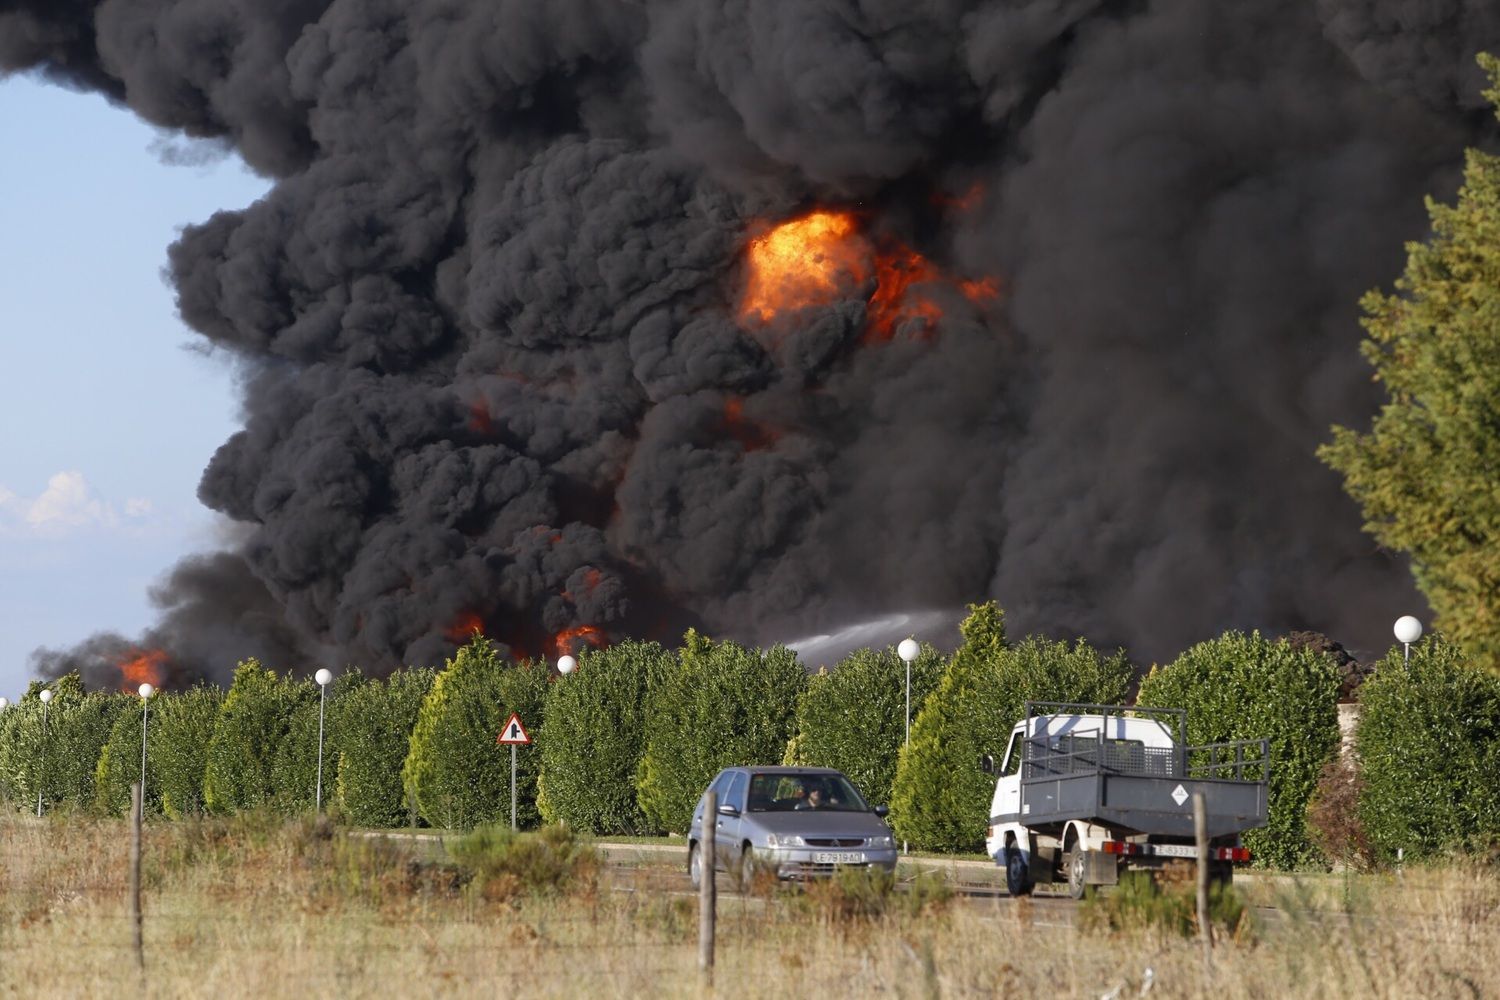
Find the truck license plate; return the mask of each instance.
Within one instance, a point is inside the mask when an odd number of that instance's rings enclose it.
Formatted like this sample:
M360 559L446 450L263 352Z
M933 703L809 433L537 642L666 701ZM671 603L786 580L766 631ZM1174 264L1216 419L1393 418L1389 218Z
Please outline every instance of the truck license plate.
M1153 853L1159 856L1186 858L1197 858L1196 847L1184 845L1160 844L1153 846Z
M864 854L860 852L815 852L813 856L814 863L833 864L862 864L865 860Z

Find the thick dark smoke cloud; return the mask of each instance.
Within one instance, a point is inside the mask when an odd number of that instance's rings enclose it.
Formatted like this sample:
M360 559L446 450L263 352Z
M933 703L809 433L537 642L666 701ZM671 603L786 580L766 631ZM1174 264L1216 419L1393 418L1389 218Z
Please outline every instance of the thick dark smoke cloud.
M1404 568L1358 533L1359 514L1311 453L1333 422L1362 422L1376 399L1358 352L1357 296L1399 272L1403 241L1423 235L1423 194L1451 195L1463 147L1487 138L1472 53L1500 43L1493 5L1369 0L1120 3L1103 0L868 0L615 2L611 0L119 0L0 3L0 67L101 91L158 126L228 142L277 185L262 201L188 228L168 256L184 319L244 365L244 427L208 462L199 496L247 529L242 546L179 566L158 591L162 623L140 641L170 651L175 678L221 677L245 654L301 670L340 660L373 669L438 660L474 618L521 653L550 653L554 634L579 626L669 638L688 623L753 640L788 638L887 612L999 597L1017 629L1083 634L1158 659L1231 626L1328 631L1355 648L1382 645L1387 622L1417 602ZM873 240L911 244L949 275L998 279L1000 303L976 307L946 284L926 290L945 311L932 337L909 323L890 344L864 337L870 281L831 305L753 325L737 319L749 235L818 203L857 208ZM104 636L38 661L48 673L117 656L125 640Z

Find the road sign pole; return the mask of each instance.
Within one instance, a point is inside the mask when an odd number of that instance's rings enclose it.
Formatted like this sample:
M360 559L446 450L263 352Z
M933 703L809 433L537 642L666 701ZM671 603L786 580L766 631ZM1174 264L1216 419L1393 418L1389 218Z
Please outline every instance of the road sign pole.
M513 832L517 830L517 821L516 817L517 803L516 777L517 773L517 744L511 744L511 805L510 810L511 828Z

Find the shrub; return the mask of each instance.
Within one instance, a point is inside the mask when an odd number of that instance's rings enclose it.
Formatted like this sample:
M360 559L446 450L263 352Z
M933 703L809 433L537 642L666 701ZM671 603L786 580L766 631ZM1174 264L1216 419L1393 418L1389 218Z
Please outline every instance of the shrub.
M319 692L315 681L301 681L302 685L312 685L310 699L298 705L289 720L286 735L277 747L271 763L272 804L279 811L289 814L312 811L316 808L319 771L319 727L320 707L323 713L322 778L322 800L326 809L333 801L339 762L334 743L338 706L347 694L365 685L366 680L358 670L348 670L339 674L327 685L326 692Z
M822 671L812 677L797 703L796 740L788 752L788 763L838 768L874 803L890 803L899 754L906 740L906 665L892 647L881 651L859 649L845 658L831 672ZM943 656L926 644L911 668L911 706L914 720L943 673Z
M599 859L593 848L565 826L551 825L529 832L513 832L507 826L487 825L476 829L449 847L453 860L473 875L473 883L487 899L505 901L519 896L554 895L570 891L592 891L597 885Z
M204 780L204 803L210 811L221 813L270 805L277 791L272 771L278 749L287 738L297 709L316 698L315 687L310 681L279 680L274 673L252 659L238 665L231 687L221 704L207 752Z
M340 698L336 715L337 730L334 742L338 749L337 795L341 810L350 822L361 826L392 827L415 819L415 805L404 789L401 775L421 706L433 683L435 672L429 669L400 669L385 679L357 687Z
M94 807L98 764L118 715L139 710L139 698L111 692L91 692L78 699L57 697L52 704L52 729L48 757L49 782L55 775L55 803L85 809Z
M673 667L673 655L656 643L628 640L603 650L583 651L577 671L549 687L544 707L545 737L541 742L542 773L537 804L548 822L564 822L578 830L599 834L643 834L657 829L638 806L635 781L645 742L645 715L650 692Z
M914 723L910 748L901 753L892 793L891 818L896 834L922 849L944 851L979 851L987 824L995 781L979 769L978 758L984 752L1001 752L1028 699L1112 704L1124 698L1132 671L1122 652L1105 656L1080 640L1073 646L1032 636L1014 646L1006 646L1003 614L992 602L974 607L961 627L964 639Z
M717 773L725 766L779 762L792 729L794 705L806 682L806 674L793 652L780 645L768 651L751 650L731 642L714 643L690 631L674 665L669 666L649 696L644 728L646 747L637 771L638 803L648 822L657 829L686 833L698 797Z
M1359 813L1363 782L1357 763L1344 754L1336 754L1323 767L1307 810L1307 830L1310 841L1331 864L1359 871L1369 870L1373 863L1373 851Z
M1166 869L1154 877L1152 872L1136 871L1122 873L1118 886L1110 893L1098 894L1090 890L1079 905L1079 924L1081 929L1093 931L1141 931L1160 930L1186 937L1198 933L1194 868L1190 863ZM1252 933L1247 911L1232 886L1214 882L1209 889L1209 923L1241 940Z
M802 909L824 922L835 926L872 921L890 916L912 918L944 912L953 899L953 889L940 873L921 872L901 890L897 889L895 873L879 868L840 868L831 878L809 881L798 900Z
M74 672L48 684L34 680L21 699L4 713L7 732L6 742L0 749L0 761L16 805L23 810L35 811L39 790L44 791L46 803L55 804L63 798L64 779L62 769L54 765L61 748L57 736L57 724L61 715L85 698L81 681ZM38 694L45 687L51 687L55 697L45 711Z
M136 698L134 704L119 712L98 758L95 775L94 802L98 811L113 815L124 815L131 805L131 786L141 780L141 763L142 712L140 700ZM155 778L148 752L147 775L144 791L147 812L160 810L160 783ZM147 731L148 739L156 711L170 695L159 695L151 699Z
M1190 648L1167 667L1155 667L1142 682L1137 703L1144 706L1182 708L1188 711L1188 741L1194 745L1263 738L1269 739L1270 759L1267 827L1243 835L1257 866L1287 869L1321 864L1318 852L1308 837L1305 822L1307 805L1324 765L1340 744L1336 702L1341 678L1333 660L1315 650L1234 631Z
M542 702L549 672L541 663L508 664L489 640L478 635L439 672L421 705L402 772L404 784L423 818L434 827L464 828L508 818L511 794L510 751L495 742L511 712L519 712L534 745L518 749L518 825L536 825L535 790L539 764L536 744L542 740Z
M1410 669L1405 668L1401 650L1392 650L1360 690L1361 717L1356 732L1356 750L1365 783L1360 795L1360 815L1378 859L1392 861L1401 847L1409 858L1428 857L1455 849L1480 847L1500 829L1500 679L1467 661L1457 645L1432 635L1413 648Z
M224 697L223 691L217 687L196 686L188 690L171 694L154 702L148 726L148 789L155 785L162 810L169 818L178 819L202 814L205 807L203 792L208 751Z

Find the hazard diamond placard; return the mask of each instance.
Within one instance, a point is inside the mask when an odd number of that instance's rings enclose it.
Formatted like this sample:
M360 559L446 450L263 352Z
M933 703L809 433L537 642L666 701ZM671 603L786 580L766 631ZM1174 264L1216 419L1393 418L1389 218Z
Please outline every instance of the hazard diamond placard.
M517 713L513 712L497 737L497 745L529 745L531 741Z

